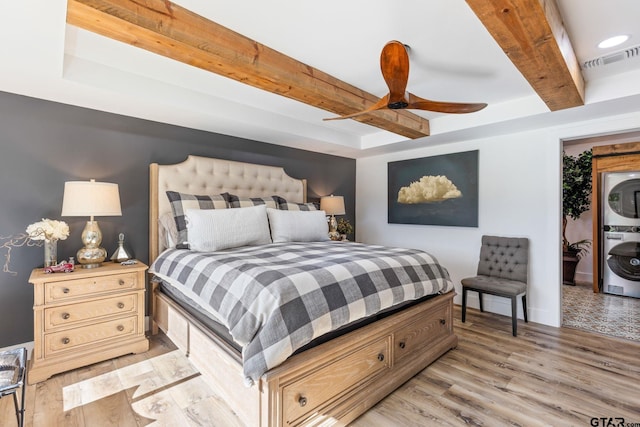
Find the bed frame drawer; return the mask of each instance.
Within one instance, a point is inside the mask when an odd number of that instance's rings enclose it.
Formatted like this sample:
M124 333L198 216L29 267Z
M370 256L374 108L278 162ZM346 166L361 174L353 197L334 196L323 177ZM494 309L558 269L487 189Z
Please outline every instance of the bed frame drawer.
M306 375L283 387L282 393L284 425L291 426L299 425L305 423L305 416L324 405L329 404L340 395L336 391L346 392L359 385L374 378L391 368L390 346L392 337L388 336L365 345L331 363Z
M396 363L403 363L405 358L413 355L418 352L422 352L427 347L433 345L434 342L451 334L452 327L450 320L451 318L449 306L443 305L432 312L423 316L416 321L398 330L394 334L394 354Z

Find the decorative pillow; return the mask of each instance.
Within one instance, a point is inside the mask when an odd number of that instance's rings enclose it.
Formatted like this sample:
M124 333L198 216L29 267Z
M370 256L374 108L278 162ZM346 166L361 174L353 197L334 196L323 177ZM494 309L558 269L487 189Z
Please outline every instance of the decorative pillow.
M300 203L288 202L283 198L279 196L275 196L278 202L278 209L282 210L299 211L312 211L319 210L317 206L313 203Z
M228 206L225 198L221 195L193 195L171 191L167 191L166 193L171 205L178 235L175 247L181 249L189 249L188 241L187 228L185 217L186 209L226 209Z
M243 246L249 246L267 244L271 243L269 228L266 212L266 205L245 208L213 210L186 209L186 217L189 240L189 245L191 250L207 252Z
M227 202L230 208L242 208L255 206L262 205L266 205L266 207L271 208L277 209L278 205L278 196L260 197L240 197L236 195L228 193L221 194Z
M325 211L293 211L279 210L267 208L267 213L271 230L271 237L274 243L285 242L300 242L323 241L329 240L328 231L328 225Z
M175 219L172 213L167 212L160 216L159 221L159 238L163 241L166 248L174 248L178 240L178 232Z

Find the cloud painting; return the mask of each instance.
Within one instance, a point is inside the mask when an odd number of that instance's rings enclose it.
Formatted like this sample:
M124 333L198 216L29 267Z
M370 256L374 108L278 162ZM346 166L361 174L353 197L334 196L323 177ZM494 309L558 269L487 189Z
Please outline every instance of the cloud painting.
M478 150L466 152L457 153L392 162L388 162L388 223L478 227Z

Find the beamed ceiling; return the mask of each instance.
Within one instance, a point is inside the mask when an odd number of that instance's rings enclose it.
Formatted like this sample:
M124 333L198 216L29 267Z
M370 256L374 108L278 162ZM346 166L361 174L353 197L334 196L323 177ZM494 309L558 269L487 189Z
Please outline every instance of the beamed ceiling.
M166 0L68 0L67 22L72 25L210 72L340 115L345 115L363 110L377 101L379 97L269 47ZM508 57L551 111L584 105L584 84L578 63L557 5L554 0L499 0L490 2L483 0L465 0ZM406 110L382 110L354 118L354 120L412 139L428 136L430 132L428 119Z
M318 152L356 158L558 126L576 129L574 138L581 138L578 123L617 117L640 111L640 36L636 19L640 14L640 1L634 0L328 0L317 2L290 0L31 0L7 2L3 11L7 18L0 28L0 36L5 41L0 48L0 90L41 99L225 135ZM389 92L380 69L380 52L391 39L410 46L407 91L424 99L457 103L487 103L488 107L470 114L449 114L420 110L382 110L346 120L326 121L322 119L363 111ZM616 33L632 36L623 45L605 49L596 48L599 41Z

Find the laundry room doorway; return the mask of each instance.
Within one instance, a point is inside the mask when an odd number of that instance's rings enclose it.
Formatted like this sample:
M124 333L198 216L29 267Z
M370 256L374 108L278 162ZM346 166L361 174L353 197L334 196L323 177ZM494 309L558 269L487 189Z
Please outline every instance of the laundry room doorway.
M634 218L636 209L640 212L640 161L638 161L637 176L631 176L634 170L621 171L617 170L608 175L600 174L598 184L594 186L592 197L591 209L583 214L576 220L569 219L566 229L567 239L572 242L586 240L593 242L588 254L580 259L576 269L574 286L562 284L562 327L570 327L640 341L640 218ZM629 134L584 139L565 142L563 148L565 154L576 156L595 147L636 143L640 150L640 131ZM605 205L609 212L605 221ZM628 296L637 291L639 296ZM627 175L615 175L621 172ZM596 153L603 150L595 149Z

